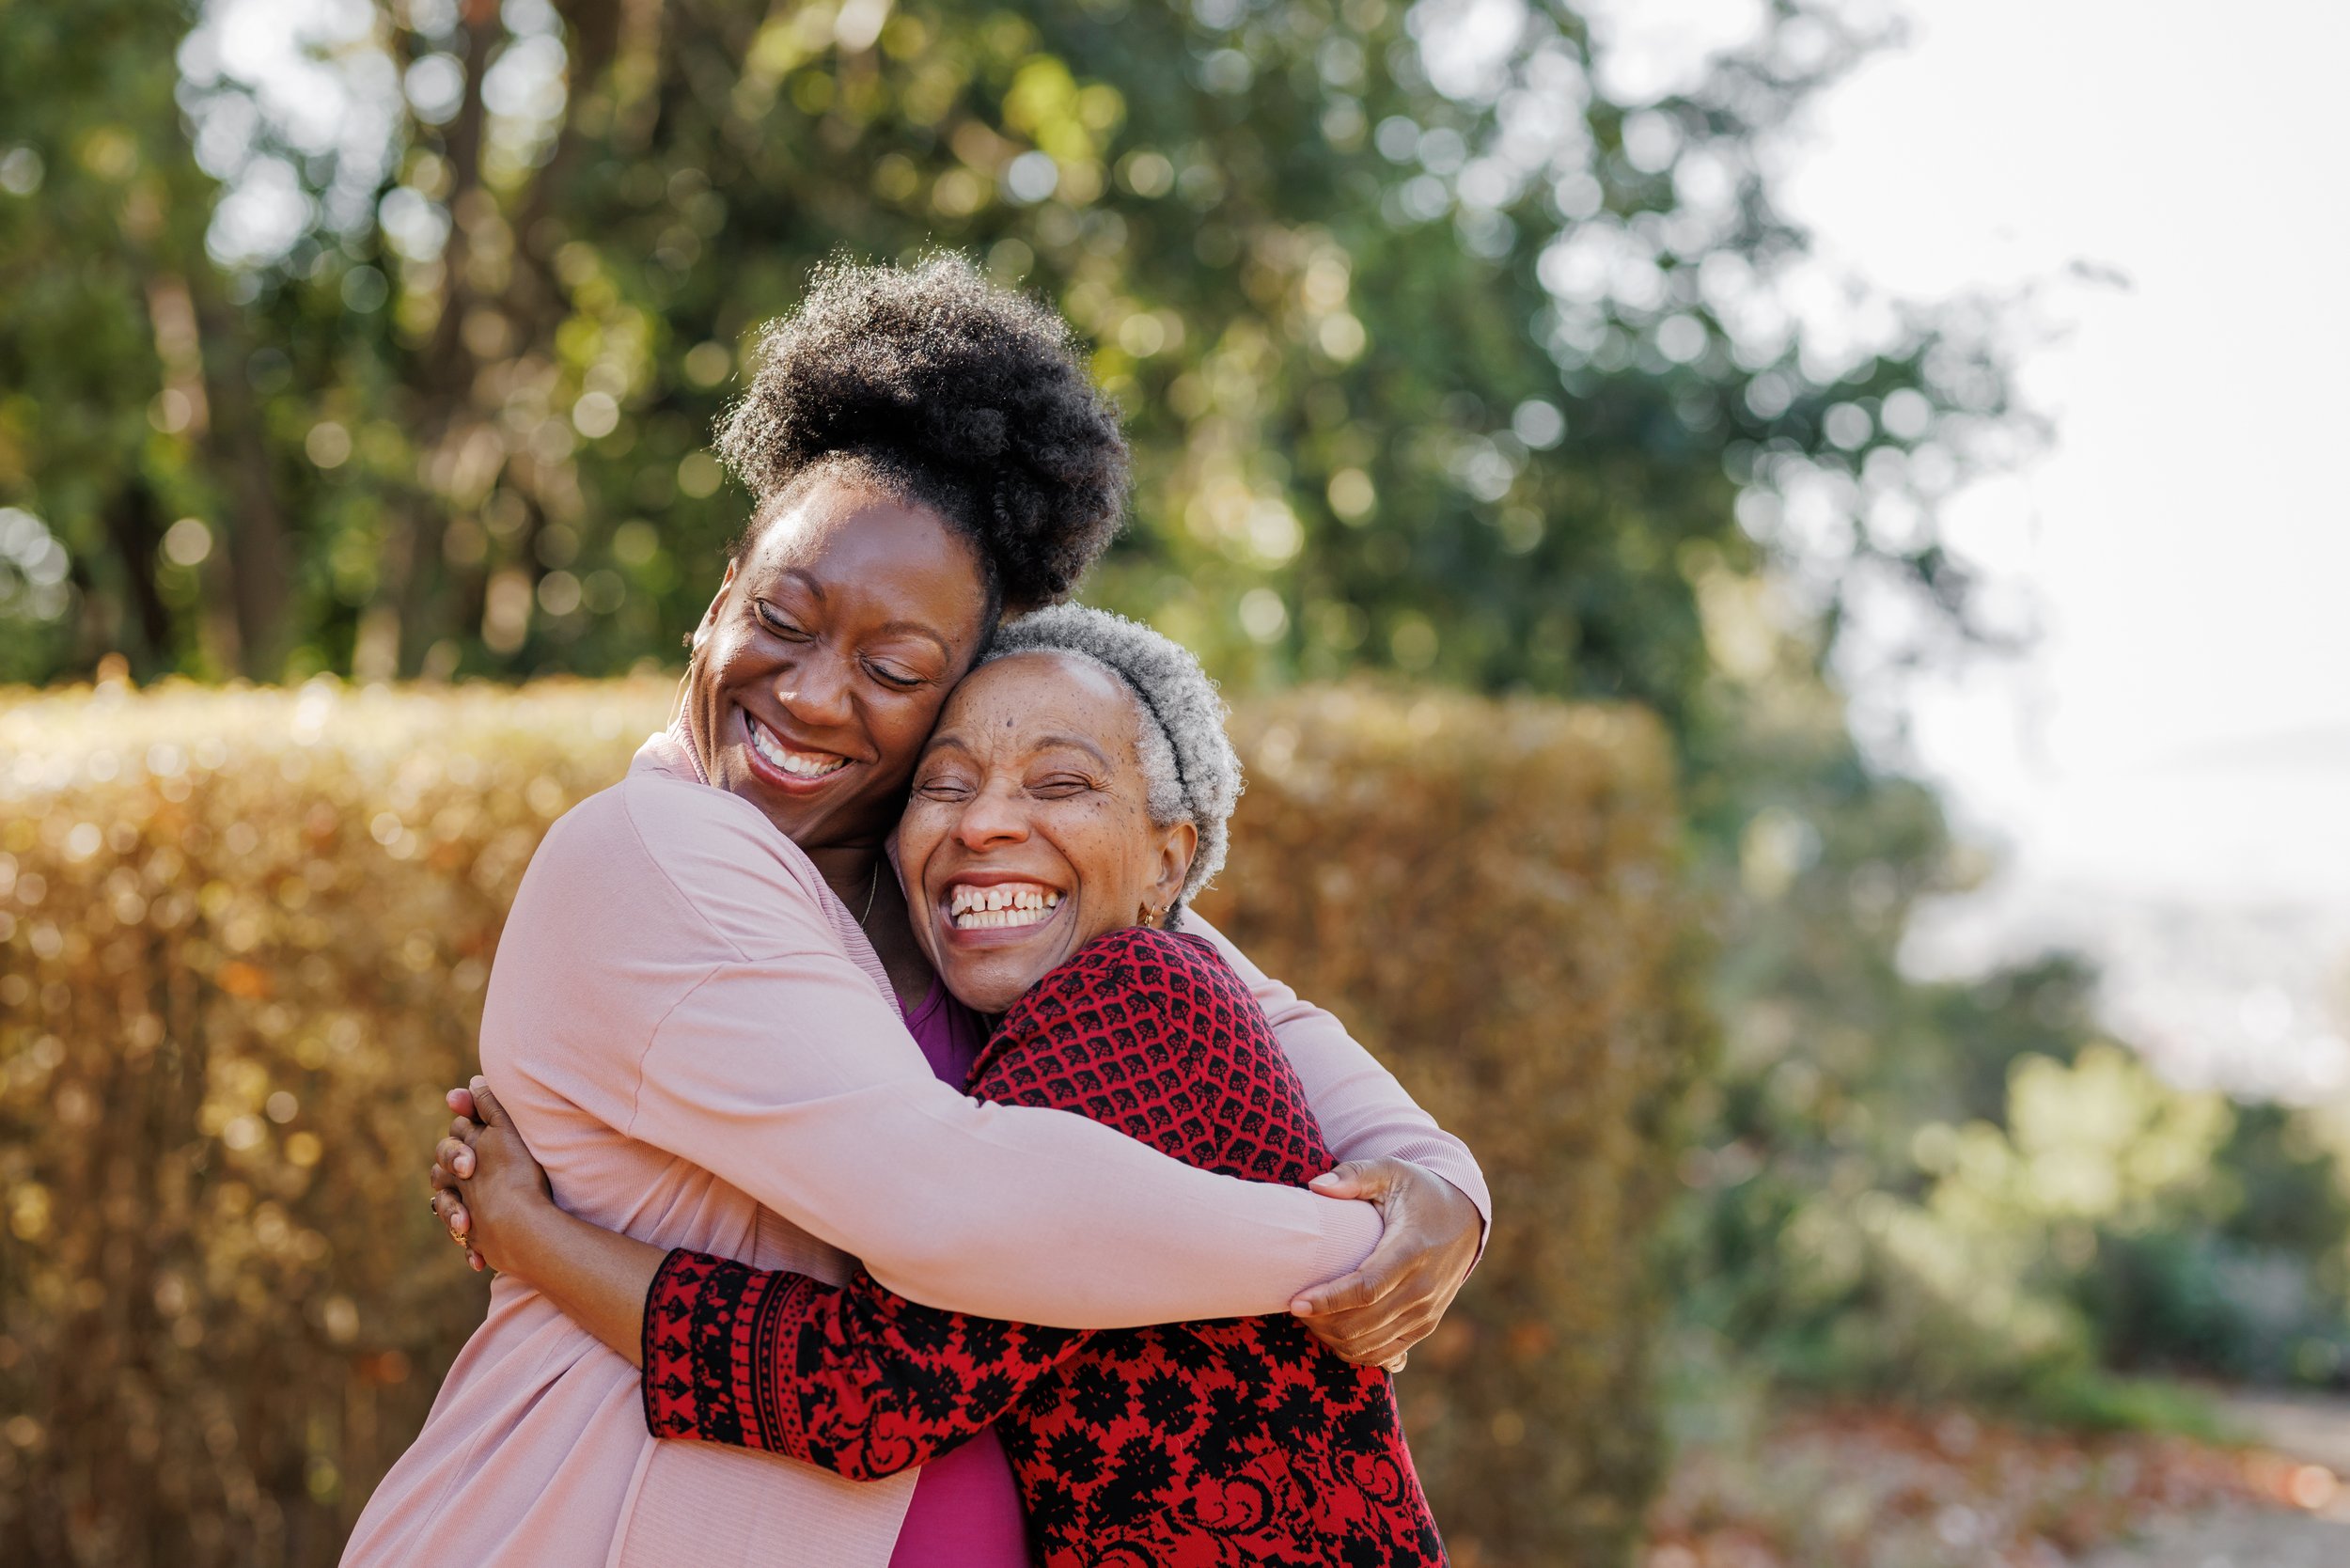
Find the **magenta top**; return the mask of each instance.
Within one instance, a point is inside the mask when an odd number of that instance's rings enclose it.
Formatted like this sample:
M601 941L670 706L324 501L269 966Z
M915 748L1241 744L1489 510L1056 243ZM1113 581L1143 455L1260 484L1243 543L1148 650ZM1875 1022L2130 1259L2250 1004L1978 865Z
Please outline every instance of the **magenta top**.
M1025 1515L1015 1479L995 1431L991 1428L922 1466L890 1559L890 1568L1027 1568ZM961 1090L988 1036L983 1022L934 979L928 997L904 1020L935 1076Z

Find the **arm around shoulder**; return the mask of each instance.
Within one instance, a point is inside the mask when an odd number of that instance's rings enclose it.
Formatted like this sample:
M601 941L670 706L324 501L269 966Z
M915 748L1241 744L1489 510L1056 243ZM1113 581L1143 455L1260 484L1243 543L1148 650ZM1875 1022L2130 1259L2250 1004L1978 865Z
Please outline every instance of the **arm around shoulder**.
M728 940L660 1021L637 1063L626 1133L707 1168L824 1241L859 1256L883 1283L923 1304L1063 1327L1108 1327L1278 1310L1305 1287L1353 1269L1376 1243L1381 1225L1371 1207L1197 1171L1082 1118L1060 1112L977 1104L934 1078L895 1011L833 935L815 896L773 855L763 867L725 815L704 812L666 829L656 855L707 927Z
M1391 1074L1356 1042L1334 1014L1301 998L1292 988L1266 975L1223 934L1195 914L1185 914L1183 929L1211 942L1245 982L1265 1012L1304 1087L1326 1142L1340 1161L1389 1158L1411 1162L1442 1178L1467 1197L1490 1229L1492 1215L1491 1196L1480 1168L1465 1143L1438 1125Z

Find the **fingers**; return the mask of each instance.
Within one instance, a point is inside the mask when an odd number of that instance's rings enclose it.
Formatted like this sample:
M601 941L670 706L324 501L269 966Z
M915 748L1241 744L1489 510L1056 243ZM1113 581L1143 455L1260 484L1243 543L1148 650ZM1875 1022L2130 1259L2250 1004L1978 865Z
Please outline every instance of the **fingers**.
M1383 1236L1371 1254L1355 1272L1303 1291L1292 1303L1292 1312L1304 1318L1361 1309L1379 1302L1395 1291L1408 1269L1391 1232Z
M1373 1283L1368 1275L1359 1271L1310 1288L1292 1299L1290 1309L1294 1316L1310 1319L1361 1308L1373 1301Z
M1413 1289L1405 1287L1369 1306L1301 1320L1311 1333L1342 1357L1358 1365L1380 1365L1399 1352L1407 1350L1433 1332L1442 1319L1442 1303Z
M1336 1314L1324 1319L1308 1320L1308 1325L1327 1341L1360 1354L1404 1336L1418 1316L1408 1309L1408 1304L1387 1301L1362 1309Z
M1400 1173L1395 1168L1402 1162L1381 1159L1345 1162L1312 1181L1308 1186L1324 1197L1375 1200L1384 1197L1397 1184Z
M463 1243L470 1231L470 1214L455 1192L446 1190L436 1190L431 1198L432 1212L449 1232L453 1240Z
M458 1186L476 1173L478 1161L472 1145L489 1121L471 1087L449 1090L444 1098L453 1115L448 1135L438 1141L429 1181L431 1186L431 1208L454 1243L464 1248L468 1267L477 1273L486 1269L486 1260L470 1245L471 1217Z
M1397 1374L1403 1371L1408 1362L1408 1351L1397 1354L1391 1360L1381 1363L1382 1369L1391 1375Z
M1370 1342L1332 1332L1322 1325L1320 1320L1308 1320L1308 1327L1324 1346L1344 1360L1355 1365L1369 1365Z
M471 1083L471 1094L480 1121L488 1126L503 1131L511 1131L513 1126L511 1120L483 1077L476 1076Z
M1304 1320L1310 1332L1343 1358L1359 1365L1378 1365L1416 1344L1433 1329L1435 1320L1424 1314L1410 1312L1399 1314L1343 1314L1336 1318Z
M1353 1365L1380 1367L1395 1370L1391 1363L1409 1353L1434 1326L1413 1319L1369 1329L1359 1334L1332 1336L1315 1332L1333 1352Z

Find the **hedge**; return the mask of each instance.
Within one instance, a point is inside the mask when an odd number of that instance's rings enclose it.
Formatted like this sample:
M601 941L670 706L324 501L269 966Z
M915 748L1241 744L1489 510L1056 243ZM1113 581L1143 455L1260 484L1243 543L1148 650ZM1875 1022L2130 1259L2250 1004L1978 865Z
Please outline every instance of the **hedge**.
M545 824L617 774L668 705L666 684L552 682L519 688L83 691L0 696L0 1536L12 1564L330 1564L371 1486L412 1435L485 1297L425 1210L419 1168L443 1087L462 1077L502 914ZM1225 883L1202 905L1269 967L1340 1011L1442 1119L1474 1143L1494 1184L1499 1223L1477 1276L1402 1381L1416 1453L1460 1565L1624 1562L1660 1458L1645 1372L1653 1305L1645 1253L1673 1162L1673 1113L1700 1052L1676 892L1670 755L1656 725L1635 712L1346 688L1245 703L1234 727L1252 776Z

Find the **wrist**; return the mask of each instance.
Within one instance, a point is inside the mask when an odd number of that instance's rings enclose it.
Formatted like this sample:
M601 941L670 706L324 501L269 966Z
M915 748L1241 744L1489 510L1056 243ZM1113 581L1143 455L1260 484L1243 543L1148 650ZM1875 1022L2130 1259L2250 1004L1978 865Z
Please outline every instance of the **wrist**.
M1440 1234L1444 1234L1446 1246L1466 1246L1469 1269L1481 1258L1491 1226L1483 1207L1455 1181L1428 1166L1416 1161L1404 1161L1427 1180L1421 1184L1433 1213L1444 1215Z
M531 1275L542 1272L543 1262L560 1249L562 1226L571 1218L550 1201L538 1201L516 1206L515 1213L501 1217L495 1231L501 1242L500 1258L494 1260L503 1271Z

